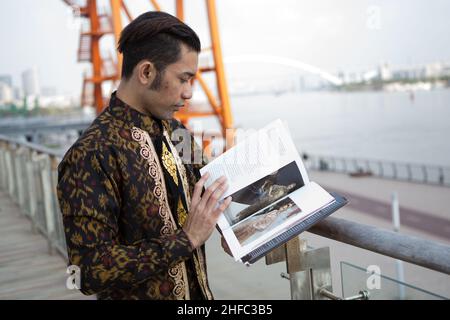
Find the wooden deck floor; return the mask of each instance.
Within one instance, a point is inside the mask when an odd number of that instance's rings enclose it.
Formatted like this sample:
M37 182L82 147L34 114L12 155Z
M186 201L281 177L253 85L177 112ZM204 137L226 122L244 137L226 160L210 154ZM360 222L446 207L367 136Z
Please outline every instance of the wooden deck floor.
M67 277L66 270L66 264L63 257L55 252L52 256L48 252L47 242L43 235L37 232L32 232L30 220L19 212L19 208L10 199L6 194L0 191L0 299L4 300L29 299L93 299L83 295L76 290L68 290L65 285Z

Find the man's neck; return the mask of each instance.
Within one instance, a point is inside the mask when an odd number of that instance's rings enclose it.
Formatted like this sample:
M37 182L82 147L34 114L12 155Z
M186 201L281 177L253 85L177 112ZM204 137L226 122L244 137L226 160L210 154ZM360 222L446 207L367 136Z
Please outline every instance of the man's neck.
M138 94L136 94L135 90L132 89L132 85L129 83L122 80L120 83L116 93L117 98L118 98L132 108L143 114L149 115L147 111L141 106L141 102L138 98Z

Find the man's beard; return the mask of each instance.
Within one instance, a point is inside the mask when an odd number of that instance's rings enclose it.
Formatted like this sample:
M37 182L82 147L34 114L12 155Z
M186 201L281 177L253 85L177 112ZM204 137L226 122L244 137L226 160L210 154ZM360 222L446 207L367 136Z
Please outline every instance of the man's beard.
M159 91L161 89L164 72L165 71L159 72L161 71L156 71L156 75L153 81L149 87L149 90L155 91Z

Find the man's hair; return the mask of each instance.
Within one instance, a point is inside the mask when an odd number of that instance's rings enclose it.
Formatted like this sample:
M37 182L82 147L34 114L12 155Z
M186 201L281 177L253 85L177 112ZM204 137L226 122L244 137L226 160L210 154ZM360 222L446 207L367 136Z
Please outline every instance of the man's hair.
M181 43L185 44L189 49L200 52L201 48L200 40L195 32L188 26L177 18L167 13L154 11L142 14L125 27L121 33L118 45L118 51L123 54L122 77L128 80L132 74L134 67L141 61L146 59L152 62L156 68L157 74L152 87L158 88L160 84L164 70L169 65L178 61L181 57Z

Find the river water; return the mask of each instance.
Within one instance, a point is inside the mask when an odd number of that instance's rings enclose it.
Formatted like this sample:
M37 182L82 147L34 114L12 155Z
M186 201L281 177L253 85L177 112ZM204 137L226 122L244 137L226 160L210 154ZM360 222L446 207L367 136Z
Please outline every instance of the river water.
M415 91L414 96L406 92L354 92L350 93L326 92L293 93L278 95L260 95L231 97L231 101L235 126L242 128L260 128L272 120L278 118L286 121L299 151L322 155L388 160L424 164L432 164L450 166L450 90L437 90L435 91Z

